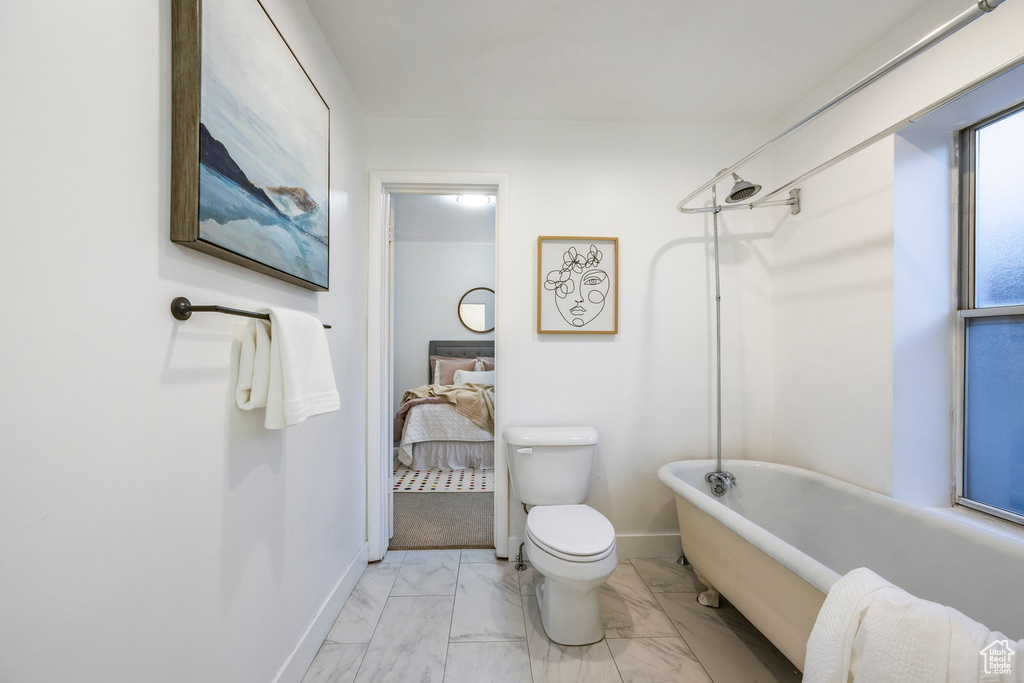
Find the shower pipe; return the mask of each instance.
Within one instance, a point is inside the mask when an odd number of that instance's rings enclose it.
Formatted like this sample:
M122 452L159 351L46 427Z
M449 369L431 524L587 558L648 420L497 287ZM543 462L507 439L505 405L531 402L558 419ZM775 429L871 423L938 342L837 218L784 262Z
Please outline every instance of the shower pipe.
M177 297L171 301L171 311L174 318L178 320L188 320L193 312L214 312L237 316L266 320L270 320L269 314L230 308L217 305L192 305L190 301L184 297ZM331 329L331 325L327 324L323 324L324 329Z
M716 182L711 185L712 197L712 205L692 213L711 212L713 216L713 243L715 272L716 356L716 469L706 474L705 479L709 484L713 495L720 498L737 483L734 475L722 469L722 421L721 342L721 298L718 213L736 208L755 208L739 203L743 198L755 195L761 190L761 186L744 181L733 173L736 183L725 199L730 206L722 205L718 203ZM767 206L790 205L792 214L800 213L800 189L793 189L788 200L768 202Z
M979 17L996 9L1004 0L978 0L972 6L945 24L939 27L817 109L729 167L725 168L678 203L677 210L684 213L700 213L714 210L707 207L689 208L685 205L721 180L771 149L785 138L819 116L959 30ZM787 189L827 167L823 166L780 187L754 202L736 205L727 209L752 208L765 205L770 197ZM769 206L778 204L768 202ZM913 116L907 123L912 122Z
M790 200L765 201L772 196L784 191L825 170L871 145L987 83L1024 64L1024 53L1020 55L921 109L908 117L879 132L809 171L768 193L759 199L747 203L728 206L719 205L717 201L716 183L712 183L712 206L699 209L679 209L685 213L712 212L714 220L714 239L716 278L716 319L718 334L720 334L720 293L718 283L718 212L740 208L754 209L759 207L792 204L791 213L799 213L799 189L790 190ZM720 342L717 343L718 390L718 445L715 471L707 474L704 479L710 484L713 495L722 497L731 487L736 485L735 476L721 469L721 367ZM966 318L970 313L962 313ZM724 176L724 172L717 175ZM1024 307L1011 307L1015 309Z
M792 205L792 213L799 213L799 189L790 190L790 200L766 201L771 197L821 172L942 107L953 102L966 94L1024 64L1024 52L1018 56L921 109L908 117L879 132L818 166L770 192L761 198L748 203L729 206L718 206L715 183L712 183L712 206L699 209L678 209L685 213L712 212L714 217L716 276L716 314L719 318L718 327L720 333L720 295L718 291L718 233L717 216L720 211L741 208L755 209L761 206ZM734 475L721 469L721 416L720 345L718 351L718 450L715 471L705 475L705 479L710 485L713 496L722 496L736 483ZM1024 307L1006 307L1015 311ZM969 313L962 313L963 317L969 317ZM718 177L726 175L723 170Z
M716 322L716 416L717 427L716 450L716 471L705 474L705 480L709 483L713 495L720 497L736 483L735 476L728 472L722 470L721 460L722 444L721 353L721 302L719 248L718 213L724 208L717 203L717 185L713 184L711 188L712 192L714 243Z

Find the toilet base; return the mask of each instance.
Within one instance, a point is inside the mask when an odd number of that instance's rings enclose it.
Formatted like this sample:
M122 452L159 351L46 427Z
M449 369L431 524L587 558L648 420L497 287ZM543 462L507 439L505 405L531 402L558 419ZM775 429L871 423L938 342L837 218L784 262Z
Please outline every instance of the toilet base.
M604 629L601 618L600 605L600 584L582 594L548 577L544 577L537 586L536 595L540 609L541 623L548 638L558 644L566 646L580 646L598 642L604 638Z

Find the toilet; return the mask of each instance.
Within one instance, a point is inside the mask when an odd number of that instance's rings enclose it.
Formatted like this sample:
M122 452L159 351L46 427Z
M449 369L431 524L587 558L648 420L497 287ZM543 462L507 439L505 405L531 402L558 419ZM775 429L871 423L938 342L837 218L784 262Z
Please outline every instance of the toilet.
M585 645L600 641L605 636L600 611L600 586L606 582L617 566L618 560L614 527L602 514L583 504L590 494L596 457L597 433L593 427L522 427L505 429L503 436L507 449L510 478L514 494L524 504L532 507L528 512L525 531L525 548L528 559L542 578L536 588L542 624L549 639L561 645Z

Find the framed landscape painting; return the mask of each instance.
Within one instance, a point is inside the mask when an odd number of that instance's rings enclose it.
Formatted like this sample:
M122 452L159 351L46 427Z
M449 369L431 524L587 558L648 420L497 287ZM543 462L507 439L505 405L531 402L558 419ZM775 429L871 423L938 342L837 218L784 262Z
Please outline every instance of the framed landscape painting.
M538 237L538 333L571 333L616 334L618 315L618 238L594 237Z
M327 291L329 283L329 108L259 0L172 0L173 61L172 178L171 240L312 290Z

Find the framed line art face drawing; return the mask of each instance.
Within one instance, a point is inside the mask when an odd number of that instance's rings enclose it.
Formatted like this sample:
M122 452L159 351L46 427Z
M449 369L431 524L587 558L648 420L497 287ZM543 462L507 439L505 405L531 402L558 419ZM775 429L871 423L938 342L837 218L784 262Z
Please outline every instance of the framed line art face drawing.
M538 238L538 333L579 334L616 334L618 315L618 239L605 237L544 236Z

